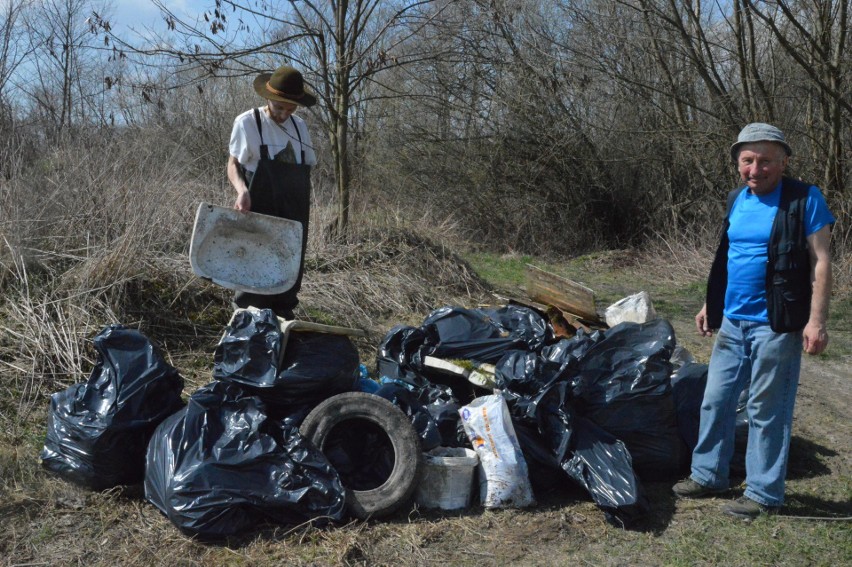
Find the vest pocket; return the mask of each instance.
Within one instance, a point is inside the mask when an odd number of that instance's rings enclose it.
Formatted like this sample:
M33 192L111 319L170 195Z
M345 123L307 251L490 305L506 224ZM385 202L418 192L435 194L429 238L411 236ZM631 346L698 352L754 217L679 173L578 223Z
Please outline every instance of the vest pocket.
M771 327L776 332L792 332L801 330L806 324L809 318L811 297L810 273L802 270L786 270L773 273L767 286L767 309Z

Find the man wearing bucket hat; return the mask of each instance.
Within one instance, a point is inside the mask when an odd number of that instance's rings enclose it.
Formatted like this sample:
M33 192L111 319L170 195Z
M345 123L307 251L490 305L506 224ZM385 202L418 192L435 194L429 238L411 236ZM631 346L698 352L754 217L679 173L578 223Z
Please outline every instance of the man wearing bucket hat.
M835 221L818 188L783 175L793 151L779 128L756 122L744 127L730 150L744 185L729 194L726 220L709 278L706 303L696 317L697 330L705 337L719 330L712 354L700 415L699 438L692 456L691 477L674 485L673 490L678 497L695 498L725 492L729 487L729 467L734 448L736 411L740 392L748 388L748 442L746 454L746 488L742 497L723 506L724 513L746 519L777 511L784 501L784 486L795 398L798 384L802 350L816 356L828 346L826 323L832 279L829 250L830 228Z
M235 119L230 139L227 172L228 179L237 193L234 208L240 211L250 211L302 222L302 246L299 273L293 288L283 294L265 295L237 292L234 301L238 307L252 306L272 309L280 316L291 319L298 301L297 294L301 285L308 230L311 186L310 175L311 167L316 164L316 156L305 121L293 114L300 107L312 107L316 102L316 97L305 86L301 73L292 67L284 65L271 73L261 73L254 81L254 90L267 101L265 106L246 111Z

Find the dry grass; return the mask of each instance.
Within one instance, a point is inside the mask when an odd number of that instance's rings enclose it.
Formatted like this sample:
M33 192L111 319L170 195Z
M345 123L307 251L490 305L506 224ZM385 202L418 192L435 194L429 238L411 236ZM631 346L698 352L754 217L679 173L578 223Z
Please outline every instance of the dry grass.
M445 245L435 243L401 227L363 231L355 234L348 243L326 246L322 251L309 255L303 289L303 303L307 306L316 306L345 324L372 327L394 318L406 317L411 313L424 313L447 303L470 302L486 293L487 286L460 257Z
M779 520L758 522L746 529L718 517L718 502L675 503L666 484L649 484L654 516L644 531L626 532L611 528L583 494L561 487L530 510L485 511L477 507L459 514L407 510L385 521L354 523L322 529L306 526L272 527L223 544L205 545L182 536L168 520L144 501L139 487L92 494L42 472L37 457L43 441L49 393L83 379L94 363L87 341L106 324L119 322L139 328L162 346L168 360L187 377L187 392L209 381L213 348L230 315L230 293L192 276L186 256L193 215L199 200L228 205L232 197L220 178L205 181L178 176L181 158L173 146L131 142L101 148L100 159L91 160L91 150L64 148L47 157L38 176L0 182L0 286L7 300L0 310L0 494L0 565L244 565L426 565L436 563L481 565L582 563L598 565L665 564L846 564L852 557L848 533L839 526ZM328 239L325 229L334 213L324 201L314 206L300 318L365 328L371 335L359 345L366 361L391 323L418 323L430 310L448 303L475 304L489 288L454 251L473 238L455 218L435 220L428 210L413 217L402 210L354 210L358 222L347 241ZM636 273L662 287L688 286L704 279L716 237L703 233L690 238L659 238L639 253L630 250L589 256L584 268L603 283L608 275L620 294ZM796 479L795 491L802 495L830 483L841 496L850 490L848 459L841 449L833 455L814 449L810 459L826 470L820 477ZM837 293L848 293L852 276L852 255L837 255ZM832 445L831 416L807 437L813 447ZM677 324L688 328L694 305ZM821 509L802 496L803 509Z
M638 250L636 257L637 264L663 282L675 285L704 280L711 265L718 241L718 234L709 228L705 228L693 234L676 236L657 234Z

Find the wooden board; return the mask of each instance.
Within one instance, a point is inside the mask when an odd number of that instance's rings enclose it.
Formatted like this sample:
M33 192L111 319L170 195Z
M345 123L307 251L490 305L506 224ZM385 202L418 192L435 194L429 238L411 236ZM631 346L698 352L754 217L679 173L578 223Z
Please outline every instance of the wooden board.
M532 300L547 305L551 305L587 321L596 322L600 320L596 310L594 292L588 288L578 283L528 264L526 273L527 293Z

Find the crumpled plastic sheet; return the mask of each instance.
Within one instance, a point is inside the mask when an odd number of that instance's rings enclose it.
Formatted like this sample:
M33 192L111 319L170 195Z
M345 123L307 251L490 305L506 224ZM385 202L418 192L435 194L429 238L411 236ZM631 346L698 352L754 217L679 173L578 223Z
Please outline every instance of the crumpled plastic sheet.
M510 305L496 310L468 309L457 307L444 307L435 311L426 318L421 327L426 334L425 352L438 358L471 360L483 363L495 363L509 350L540 350L552 337L552 333L546 320L533 310L525 307Z
M587 350L580 359L577 378L573 385L573 397L593 406L602 406L617 400L626 400L642 396L667 394L670 390L669 378L672 373L670 358L675 346L675 333L669 322L664 319L657 319L643 324L624 322L606 331L604 338Z
M297 428L267 417L264 404L258 397L246 395L238 385L215 381L192 394L186 408L170 417L157 428L149 445L146 458L145 493L147 499L159 509L184 533L202 539L218 539L252 530L264 523L296 524L311 520L321 523L342 518L345 500L344 491L338 474L323 454L300 434Z
M628 528L646 516L650 509L649 503L639 480L633 472L631 456L624 443L583 417L575 416L573 423L573 449L571 458L562 462L562 466L571 478L585 487L598 507L603 511L608 522L618 527Z
M303 407L311 407L336 394L355 390L359 374L359 355L351 340L345 336L311 332L290 332L283 358L279 365L281 335L275 315L270 309L255 311L239 311L215 350L213 375L215 379L238 384L248 393L259 397L266 403L268 412L276 417L298 413Z
M177 370L168 364L150 341L141 332L119 325L105 327L93 340L98 359L86 383L75 385L52 395L45 444L40 456L45 467L71 481L96 490L140 482L144 479L145 450L154 429L166 418L183 407L181 393L184 383Z

